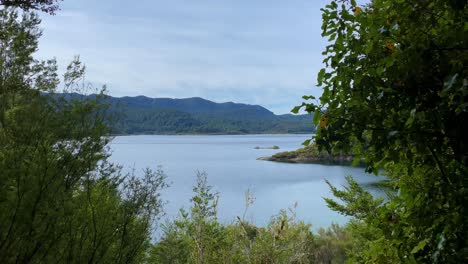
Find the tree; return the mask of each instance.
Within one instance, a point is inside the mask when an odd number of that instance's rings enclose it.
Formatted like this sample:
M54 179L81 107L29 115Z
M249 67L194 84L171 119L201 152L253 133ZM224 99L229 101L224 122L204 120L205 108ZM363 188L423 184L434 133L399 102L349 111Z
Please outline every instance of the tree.
M37 15L29 13L24 13L20 19L18 12L12 12L4 9L0 11L0 24L1 28L0 43L0 91L1 95L0 114L0 127L5 127L5 116L6 110L14 106L14 98L28 90L28 86L37 80L41 83L36 87L38 90L45 91L51 87L55 86L58 81L57 76L55 72L56 68L55 61L51 60L46 62L38 62L33 59L32 55L37 49L37 40L42 35L38 27L40 20Z
M367 171L377 173L383 168L398 190L398 194L383 205L376 208L376 218L352 214L372 228L382 230L382 236L368 244L369 251L376 246L393 250L396 254L387 258L402 262L425 262L458 263L466 261L468 257L467 197L468 123L468 29L466 25L468 14L466 1L420 0L403 1L375 0L364 6L358 6L354 0L331 1L323 10L323 35L330 43L323 52L325 67L318 74L318 85L323 88L323 93L317 102L305 102L294 110L304 107L307 111L315 113L314 122L318 128L315 141L321 148L332 152L343 151L356 155L356 163L362 159L367 163ZM373 250L373 259L386 259L386 250ZM303 96L307 100L315 98Z
M180 217L173 222L163 226L164 233L161 241L154 246L151 252L150 259L155 262L164 263L195 263L199 264L206 263L226 263L226 257L224 253L230 249L226 239L227 234L224 226L217 221L217 204L219 196L212 191L212 187L208 184L206 172L198 172L196 185L193 188L194 195L191 199L192 205L188 213L185 209L180 209Z
M103 91L93 98L70 100L55 93L59 82L55 60L35 61L32 55L36 50L40 32L38 28L40 21L36 15L26 12L20 17L17 11L3 8L0 12L0 221L0 263L140 263L145 259L154 220L162 213L160 190L166 186L164 182L165 176L161 170L154 171L146 170L143 175L123 174L119 167L108 161L107 146L111 139L108 135L109 129L106 125L106 106L101 103L105 97ZM85 68L77 57L68 67L64 79L65 89L81 89L85 81Z
M212 187L207 183L207 177L205 173L197 173L197 182L193 189L194 195L191 200L192 205L189 211L182 210L179 218L163 226L163 235L160 241L154 244L150 252L149 261L153 263L317 263L323 263L327 260L342 259L344 248L337 245L328 246L320 240L317 246L314 242L314 236L311 230L311 226L295 219L295 207L288 210L281 210L279 214L272 217L267 227L258 227L239 217L237 222L229 224L223 224L218 221L216 208L218 199L218 195L212 191ZM322 240L330 244L335 244L336 237L335 233ZM332 249L335 256L327 256L325 261L318 251L331 251ZM246 207L250 206L253 202L252 198L248 192L246 198Z
M54 15L53 14L59 9L58 2L62 0L0 0L0 5L6 7L17 7L22 9L26 11L35 10L40 11Z

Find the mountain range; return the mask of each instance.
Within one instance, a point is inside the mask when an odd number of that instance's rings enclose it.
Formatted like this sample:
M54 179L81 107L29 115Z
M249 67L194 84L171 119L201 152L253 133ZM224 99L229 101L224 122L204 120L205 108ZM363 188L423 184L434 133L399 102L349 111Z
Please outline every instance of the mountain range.
M145 96L127 97L117 97L107 96L105 101L109 106L109 111L113 116L111 125L113 134L252 134L275 133L312 133L316 130L312 124L312 115L294 115L290 114L278 115L261 106L230 102L218 103L197 97L180 99L162 98L150 98ZM84 96L77 94L65 94L68 99Z

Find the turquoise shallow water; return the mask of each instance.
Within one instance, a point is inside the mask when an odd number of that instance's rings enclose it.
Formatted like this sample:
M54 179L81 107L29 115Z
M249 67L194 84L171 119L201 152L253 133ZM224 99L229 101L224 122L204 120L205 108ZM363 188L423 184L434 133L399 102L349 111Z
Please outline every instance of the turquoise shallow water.
M247 210L246 218L259 225L266 225L272 215L277 214L279 210L291 207L297 202L296 215L297 219L310 223L316 228L328 226L331 222L344 223L346 218L328 209L323 201L323 197L331 197L329 189L325 182L325 178L337 187L345 183L345 175L352 175L360 183L369 183L379 180L376 176L365 174L363 168L310 164L290 164L256 160L258 157L271 155L279 151L292 150L299 148L304 140L310 138L310 135L232 135L210 136L181 136L147 135L142 136L127 136L117 137L111 142L112 161L124 165L126 169L135 168L137 173L146 167L156 168L161 165L167 176L171 186L163 192L163 199L169 202L165 205L166 218L171 219L177 215L180 207L189 207L189 200L192 195L192 187L195 182L197 170L207 172L209 182L220 195L218 214L220 220L226 223L234 221L236 216L242 216L245 209L245 192L249 189L255 198L255 203ZM281 149L277 150L265 149L254 149L255 146L272 146L277 144Z

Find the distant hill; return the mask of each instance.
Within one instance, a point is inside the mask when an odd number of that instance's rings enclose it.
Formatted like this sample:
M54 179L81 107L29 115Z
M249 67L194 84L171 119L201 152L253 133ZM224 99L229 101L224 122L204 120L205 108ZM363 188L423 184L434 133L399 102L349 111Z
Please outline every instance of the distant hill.
M109 111L115 121L111 124L114 134L250 134L273 133L311 133L315 131L311 121L313 116L307 115L277 115L261 106L229 102L223 103L217 103L198 97L181 99L161 98L151 98L143 96L129 97L114 97L108 96L106 100L110 107ZM65 98L79 98L84 96L77 94L65 94Z

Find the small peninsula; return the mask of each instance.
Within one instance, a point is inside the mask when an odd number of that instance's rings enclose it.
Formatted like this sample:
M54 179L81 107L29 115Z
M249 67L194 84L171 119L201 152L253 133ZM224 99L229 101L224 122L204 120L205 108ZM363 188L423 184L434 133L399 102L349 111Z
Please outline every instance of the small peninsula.
M269 157L261 157L257 160L273 161L277 162L298 163L315 163L330 164L351 165L354 157L352 155L342 154L332 155L325 151L319 151L317 146L314 143L303 148L298 149L294 151L290 151L280 152L273 155Z

